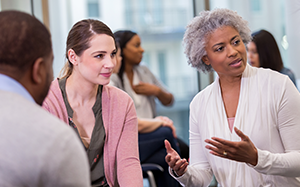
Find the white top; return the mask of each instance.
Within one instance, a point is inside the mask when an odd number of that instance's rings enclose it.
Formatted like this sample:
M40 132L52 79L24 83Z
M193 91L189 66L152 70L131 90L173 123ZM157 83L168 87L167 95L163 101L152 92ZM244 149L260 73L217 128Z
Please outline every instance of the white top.
M247 65L242 77L239 101L233 126L239 129L250 138L258 150L258 164L254 167L245 163L233 161L212 155L205 147L206 143L203 141L214 136L233 141L241 141L236 133L230 131L222 98L218 78L208 87L196 95L190 105L190 164L185 174L177 180L183 184L190 187L208 186L211 181L214 174L220 186L232 187L245 186L300 186L300 178L295 178L300 176L300 138L299 134L300 130L300 95L296 88L288 77L274 71L260 68L255 68Z

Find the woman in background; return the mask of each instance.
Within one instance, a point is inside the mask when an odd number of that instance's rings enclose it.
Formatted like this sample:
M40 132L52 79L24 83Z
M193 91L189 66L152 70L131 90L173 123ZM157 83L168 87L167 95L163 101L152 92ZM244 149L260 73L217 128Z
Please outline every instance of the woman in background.
M291 70L285 67L284 67L280 51L277 44L275 39L271 33L265 30L260 30L258 31L253 33L252 36L252 41L247 44L247 46L249 62L252 66L257 67L269 68L273 70L289 76L289 77L297 88L294 74Z
M184 145L184 142L177 143L178 141L175 128L172 120L164 116L156 116L155 98L157 98L162 104L167 106L173 104L173 95L167 91L147 67L140 65L143 55L144 50L141 46L141 39L137 33L127 30L122 30L114 33L116 39L120 44L122 59L121 67L118 73L111 76L111 84L127 92L132 98L135 104L138 118L139 146L140 160L142 164L147 163L152 163L157 164L163 167L164 171L163 175L159 172L154 172L155 178L158 186L165 187L176 187L178 184L173 178L169 176L167 168L169 168L164 159L166 152L164 146L164 140L168 139L177 151L183 153L178 146ZM188 152L188 147L185 143L187 148L184 152ZM183 156L188 158L188 153Z
M66 55L67 61L61 77L53 81L48 95L43 104L44 108L61 119L74 128L80 138L87 153L90 165L92 186L99 186L103 187L110 186L112 187L143 186L142 174L138 152L138 130L136 113L132 99L122 91L114 87L106 85L110 82L110 77L115 66L116 62L116 49L114 35L108 26L98 20L86 19L78 22L73 26L68 35L66 47Z

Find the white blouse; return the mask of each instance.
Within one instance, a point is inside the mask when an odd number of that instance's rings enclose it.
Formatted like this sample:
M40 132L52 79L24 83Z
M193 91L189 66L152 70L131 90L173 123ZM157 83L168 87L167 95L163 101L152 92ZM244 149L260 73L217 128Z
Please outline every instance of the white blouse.
M240 137L235 132L231 132L228 126L228 122L221 94L219 82L218 78L208 87L196 95L190 105L190 164L185 174L177 179L182 184L186 186L193 187L208 186L211 181L214 174L220 186L232 187L242 186L300 186L300 94L294 85L288 77L272 70L260 68L255 68L247 65L242 77L239 101L233 126L238 128L251 139L258 151L258 164L254 166L244 163L218 157L213 155L206 149L204 140L214 136L233 141L240 141Z

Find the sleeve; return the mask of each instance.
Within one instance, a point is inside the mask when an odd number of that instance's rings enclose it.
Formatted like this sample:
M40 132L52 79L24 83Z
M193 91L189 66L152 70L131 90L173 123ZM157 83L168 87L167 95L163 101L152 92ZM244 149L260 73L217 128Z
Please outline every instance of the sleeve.
M259 172L265 174L286 176L287 177L300 177L300 138L299 134L300 130L300 117L299 113L300 109L300 95L298 91L291 81L291 80L287 78L284 84L284 88L282 96L280 99L278 113L278 123L277 127L279 131L281 139L285 152L283 153L272 153L268 151L258 149L258 163L256 166L252 167Z
M182 176L177 178L170 172L171 175L184 186L194 187L207 186L209 185L213 178L213 173L209 163L206 158L205 154L203 151L203 147L204 147L200 132L198 131L199 127L198 128L199 125L197 121L197 112L194 110L193 103L191 103L190 110L190 144L190 164L187 169L187 172Z
M51 187L55 186L60 187L86 187L90 186L90 173L88 161L86 154L83 147L76 136L74 132L68 129L68 131L64 131L56 136L60 138L57 138L49 148L46 157L45 156L46 161L42 172L43 180L45 181L46 187Z
M120 186L143 186L143 180L141 167L139 158L138 145L138 125L136 113L134 105L132 100L128 95L128 102L123 129L121 135L119 142L117 153L117 167L118 179Z

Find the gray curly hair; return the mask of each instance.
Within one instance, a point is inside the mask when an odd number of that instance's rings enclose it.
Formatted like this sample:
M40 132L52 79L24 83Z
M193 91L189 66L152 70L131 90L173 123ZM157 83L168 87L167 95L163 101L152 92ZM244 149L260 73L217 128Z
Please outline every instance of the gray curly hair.
M211 65L207 65L202 61L202 57L206 55L206 51L205 49L207 36L213 32L217 29L226 26L230 26L236 29L239 33L242 39L244 44L246 44L251 41L251 31L248 26L248 22L245 20L234 11L228 9L221 8L215 9L211 11L203 11L199 13L199 16L197 16L187 25L185 35L184 33L183 43L185 47L185 51L184 52L188 58L188 64L196 68L200 71L207 72L213 71Z

